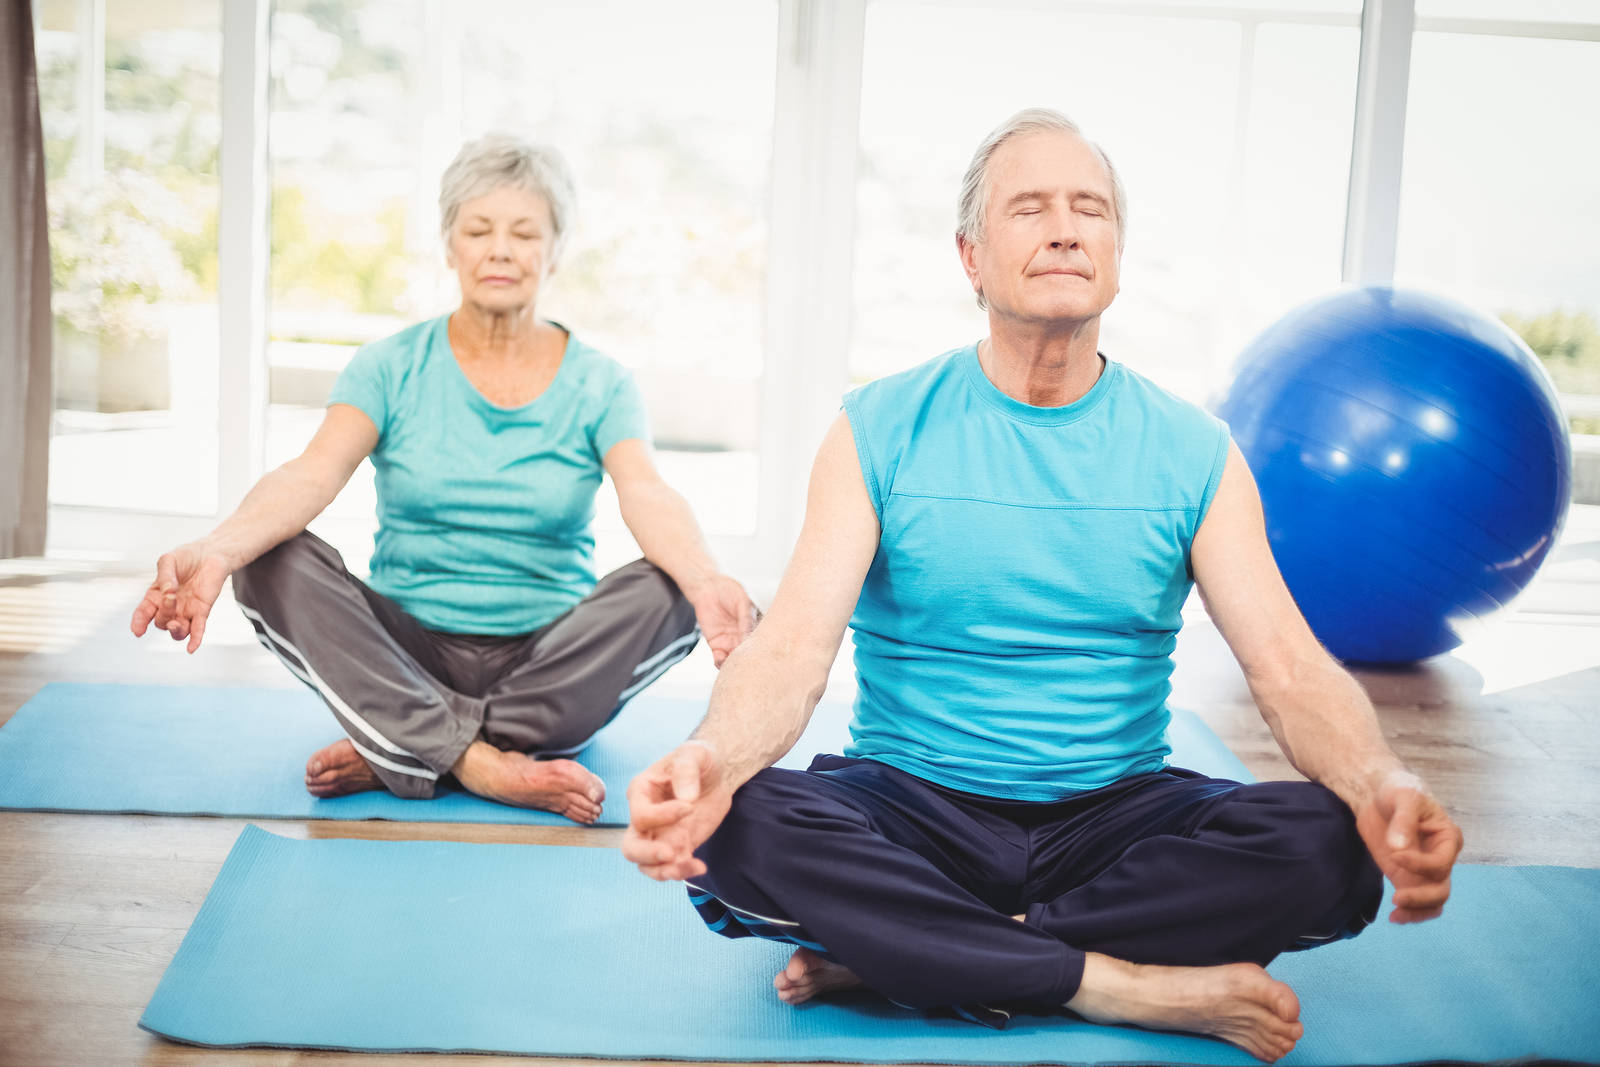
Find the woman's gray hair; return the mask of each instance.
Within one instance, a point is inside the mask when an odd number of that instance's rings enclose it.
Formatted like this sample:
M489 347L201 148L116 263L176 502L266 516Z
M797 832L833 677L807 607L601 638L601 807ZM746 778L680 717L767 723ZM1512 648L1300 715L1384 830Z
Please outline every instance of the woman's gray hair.
M552 146L531 143L510 135L497 133L483 136L464 144L441 178L440 201L441 231L447 241L462 204L502 187L522 189L542 196L549 206L553 224L550 259L553 264L558 258L568 236L576 211L576 192L571 170L562 155Z
M1083 138L1080 128L1064 115L1051 109L1031 108L1017 113L990 133L978 147L964 177L958 202L957 236L968 242L983 241L989 190L989 169L992 158L1001 145L1013 137L1033 132L1052 131L1067 133ZM1126 194L1121 178L1101 146L1084 138L1105 165L1111 181L1119 253L1124 249L1126 232Z

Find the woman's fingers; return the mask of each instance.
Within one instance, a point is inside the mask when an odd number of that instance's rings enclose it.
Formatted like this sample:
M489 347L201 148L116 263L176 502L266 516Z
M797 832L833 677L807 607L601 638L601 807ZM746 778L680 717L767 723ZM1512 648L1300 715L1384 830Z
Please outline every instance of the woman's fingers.
M188 654L193 654L199 648L203 638L209 614L209 605L202 605L197 608L192 620L192 630L187 648Z
M143 636L160 609L162 595L157 585L153 583L136 606L131 619L131 629L135 636Z

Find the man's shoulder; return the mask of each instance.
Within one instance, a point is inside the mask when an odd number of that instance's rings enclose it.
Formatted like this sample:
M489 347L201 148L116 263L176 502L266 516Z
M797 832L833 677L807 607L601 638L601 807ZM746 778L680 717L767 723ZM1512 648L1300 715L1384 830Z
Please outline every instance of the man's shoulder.
M1214 430L1223 426L1221 421L1202 406L1171 391L1122 363L1123 392L1143 412L1154 421L1196 431Z
M948 351L905 370L873 380L852 390L846 397L848 407L852 401L859 407L887 407L899 408L935 390L958 372L960 358L972 347L968 345Z

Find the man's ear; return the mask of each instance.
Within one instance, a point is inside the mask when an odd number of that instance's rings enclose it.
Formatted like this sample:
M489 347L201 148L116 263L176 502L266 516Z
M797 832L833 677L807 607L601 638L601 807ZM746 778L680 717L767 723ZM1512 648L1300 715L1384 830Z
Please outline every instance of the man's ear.
M958 252L964 272L968 278L974 292L980 294L982 290L981 278L976 261L976 245L963 235L958 233L955 238Z

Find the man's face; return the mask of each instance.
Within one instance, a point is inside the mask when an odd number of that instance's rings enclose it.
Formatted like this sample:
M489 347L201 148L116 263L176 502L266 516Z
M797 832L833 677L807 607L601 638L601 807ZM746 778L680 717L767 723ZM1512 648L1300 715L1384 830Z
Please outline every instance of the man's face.
M983 241L960 243L961 261L976 291L980 289L993 315L1036 323L1084 321L1101 315L1119 290L1120 263L1110 175L1097 153L1082 138L1062 132L1041 131L1015 136L1003 144L991 158Z

